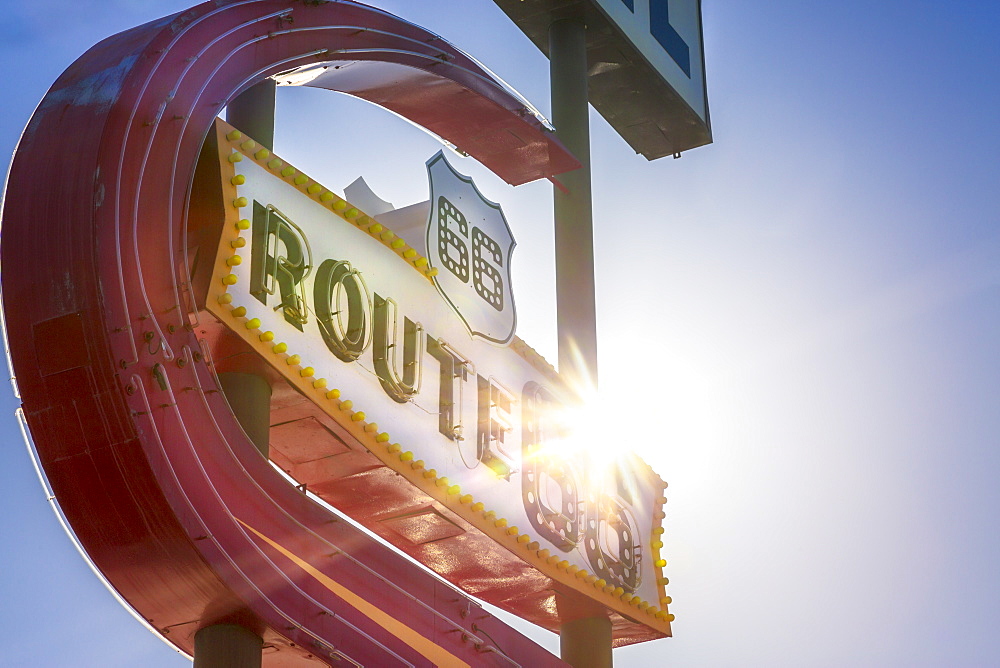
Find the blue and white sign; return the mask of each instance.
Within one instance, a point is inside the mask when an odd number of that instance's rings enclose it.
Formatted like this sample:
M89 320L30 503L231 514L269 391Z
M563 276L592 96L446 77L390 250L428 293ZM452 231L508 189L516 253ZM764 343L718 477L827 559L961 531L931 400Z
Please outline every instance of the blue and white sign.
M558 22L574 20L582 24L586 31L587 85L589 102L636 152L651 160L669 156L712 143L711 123L707 98L700 0L506 0L493 0L542 52L553 58L552 27ZM554 53L559 63L567 63L576 57L571 49L561 48Z
M704 70L700 0L592 0L668 84L679 94L704 123L708 123Z

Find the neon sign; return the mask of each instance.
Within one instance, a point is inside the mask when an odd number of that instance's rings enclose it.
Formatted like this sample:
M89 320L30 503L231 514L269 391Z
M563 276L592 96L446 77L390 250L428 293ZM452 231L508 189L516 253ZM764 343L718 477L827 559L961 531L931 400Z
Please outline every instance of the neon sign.
M444 272L470 280L470 254L456 254L458 238L440 243L437 268L418 249L355 206L221 121L216 121L227 219L216 260L218 271L206 300L209 310L247 342L304 395L344 427L361 429L385 463L406 476L433 481L443 499L458 499L459 516L478 528L501 531L520 556L544 554L539 570L572 574L580 585L644 609L664 599L657 540L663 482L636 458L599 472L552 446L567 435L560 413L575 398L546 363L476 335L434 282ZM451 231L443 219L465 238L473 238L477 218L457 207L469 205L453 194L454 202L432 206L427 245ZM445 161L439 153L428 164ZM484 310L495 310L484 298Z

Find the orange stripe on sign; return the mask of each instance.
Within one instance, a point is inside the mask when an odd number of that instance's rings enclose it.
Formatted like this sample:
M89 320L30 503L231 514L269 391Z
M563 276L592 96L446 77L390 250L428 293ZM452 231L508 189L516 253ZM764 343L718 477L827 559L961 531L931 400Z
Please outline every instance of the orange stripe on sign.
M471 666L441 646L428 639L421 634L367 601L274 541L237 518L243 526L290 560L340 598L364 615L415 650L437 666L453 666L457 668L471 668Z

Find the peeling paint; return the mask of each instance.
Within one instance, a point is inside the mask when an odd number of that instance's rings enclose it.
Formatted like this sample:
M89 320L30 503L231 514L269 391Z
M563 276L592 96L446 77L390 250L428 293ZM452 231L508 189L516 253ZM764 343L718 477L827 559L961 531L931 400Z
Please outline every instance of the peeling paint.
M124 58L121 62L114 66L93 74L59 90L52 90L44 99L39 111L44 111L48 108L65 104L77 106L94 106L96 111L102 111L110 107L118 98L126 77L133 67L139 56L133 54Z

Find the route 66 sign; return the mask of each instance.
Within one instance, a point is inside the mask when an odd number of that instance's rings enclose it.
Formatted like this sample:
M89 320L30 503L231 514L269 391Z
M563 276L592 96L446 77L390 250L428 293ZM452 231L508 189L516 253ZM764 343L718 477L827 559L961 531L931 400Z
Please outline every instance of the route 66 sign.
M476 187L471 178L457 172L439 150L427 163L431 194L431 201L426 233L429 264L438 271L433 280L438 290L464 323L470 334L498 344L507 344L515 334L516 316L511 286L510 261L515 242L500 205L486 199Z

